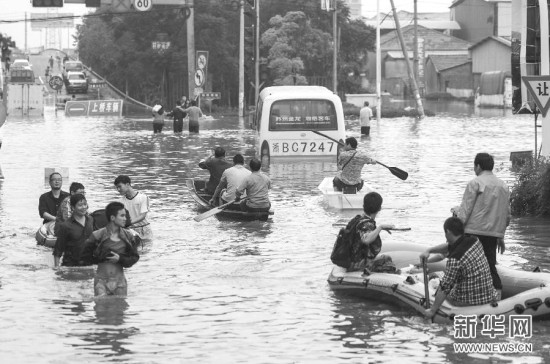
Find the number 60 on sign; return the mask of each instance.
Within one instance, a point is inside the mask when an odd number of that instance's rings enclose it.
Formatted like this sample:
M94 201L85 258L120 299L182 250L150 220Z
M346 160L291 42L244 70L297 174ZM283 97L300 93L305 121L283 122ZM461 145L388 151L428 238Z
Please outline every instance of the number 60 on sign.
M133 4L135 9L139 11L147 11L151 9L153 4L152 5L152 0L133 0Z

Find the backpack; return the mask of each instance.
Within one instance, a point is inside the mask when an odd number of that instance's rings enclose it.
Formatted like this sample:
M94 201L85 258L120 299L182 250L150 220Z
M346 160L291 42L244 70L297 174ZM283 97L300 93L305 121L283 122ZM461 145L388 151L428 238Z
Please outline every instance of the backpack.
M353 244L358 237L357 230L357 226L362 220L362 215L357 215L349 222L345 228L341 228L336 239L330 258L333 264L337 265L344 268L350 268L352 261L352 248Z

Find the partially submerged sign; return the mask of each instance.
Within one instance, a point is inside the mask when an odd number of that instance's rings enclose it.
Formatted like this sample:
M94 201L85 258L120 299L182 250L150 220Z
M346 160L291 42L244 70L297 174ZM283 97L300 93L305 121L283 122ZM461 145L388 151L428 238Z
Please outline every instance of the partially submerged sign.
M121 116L122 112L123 100L85 100L81 101L67 101L65 108L65 112L66 116Z
M523 76L522 79L526 86L529 92L532 96L543 117L546 117L547 112L550 107L550 75L546 75L544 76Z

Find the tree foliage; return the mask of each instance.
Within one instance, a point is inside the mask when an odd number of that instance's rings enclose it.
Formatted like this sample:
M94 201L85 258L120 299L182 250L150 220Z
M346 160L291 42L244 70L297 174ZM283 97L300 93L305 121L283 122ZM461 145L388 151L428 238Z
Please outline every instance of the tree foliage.
M512 189L511 196L511 204L512 214L516 216L523 216L527 215L538 216L550 216L550 160L542 158L535 163L531 161L524 164L516 175L516 182Z
M79 55L82 61L119 88L138 100L148 103L163 96L170 103L183 94L187 94L187 35L186 22L183 9L166 6L155 5L151 11L114 14L100 8L91 16L87 17L78 29L77 38ZM262 0L260 14L262 39L260 56L268 60L270 73L266 84L306 84L306 77L321 76L326 77L332 75L332 14L321 9L319 0ZM208 90L221 91L224 104L237 105L238 94L239 13L231 0L194 1L195 49L209 51L208 78ZM339 59L339 83L345 89L357 87L354 82L344 80L348 74L358 74L361 60L373 46L372 31L359 21L349 21L349 9L339 1L338 21L341 31ZM172 46L163 54L154 51L151 46L158 33L165 33ZM245 92L253 92L249 81L254 81L249 68ZM253 18L246 17L247 26L253 25Z

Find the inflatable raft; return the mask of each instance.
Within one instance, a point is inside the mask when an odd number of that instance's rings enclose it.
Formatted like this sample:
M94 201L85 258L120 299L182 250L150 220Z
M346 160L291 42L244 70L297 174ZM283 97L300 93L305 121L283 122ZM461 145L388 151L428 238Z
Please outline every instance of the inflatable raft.
M54 234L55 221L51 221L40 226L35 235L36 240L38 245L42 245L48 247L54 247L57 238Z
M423 315L425 308L425 289L422 271L407 269L407 264L416 264L419 260L417 251L394 251L383 253L391 256L397 267L406 273L397 274L381 273L372 273L368 276L362 272L346 272L344 268L335 266L327 279L332 289L371 299L382 300L411 308ZM434 317L432 322L441 323L452 323L456 315L473 315L480 317L487 315L530 315L535 319L545 320L550 318L550 273L522 271L500 266L496 266L503 285L502 300L495 303L475 306L455 306L446 301L441 306ZM429 299L432 306L436 291L446 263L443 261L429 265L430 277L429 288Z

